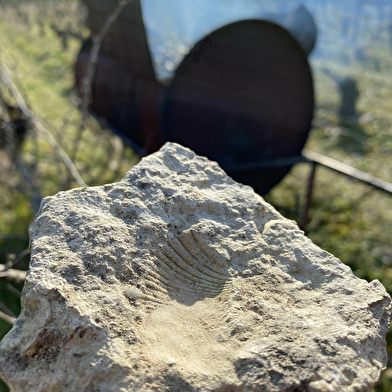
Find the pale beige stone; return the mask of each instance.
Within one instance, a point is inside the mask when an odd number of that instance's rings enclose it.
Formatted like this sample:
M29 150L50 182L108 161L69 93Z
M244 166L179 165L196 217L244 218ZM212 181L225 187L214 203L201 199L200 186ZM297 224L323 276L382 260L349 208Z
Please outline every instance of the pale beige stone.
M90 392L107 391L259 391L360 392L371 391L387 361L385 336L391 319L391 301L383 286L377 280L369 283L354 276L350 269L333 256L314 245L293 222L282 217L250 188L232 181L217 165L178 145L168 143L157 153L145 158L118 183L99 187L71 190L45 199L31 228L32 260L22 298L22 312L11 331L0 344L0 374L13 391L37 392L82 391Z

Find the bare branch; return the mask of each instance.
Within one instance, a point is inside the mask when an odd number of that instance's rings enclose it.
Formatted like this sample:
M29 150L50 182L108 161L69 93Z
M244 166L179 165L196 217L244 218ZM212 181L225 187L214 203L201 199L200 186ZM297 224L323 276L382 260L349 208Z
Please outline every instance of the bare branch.
M69 157L59 145L49 130L46 129L42 123L34 113L29 109L20 93L10 77L5 65L0 63L0 77L2 81L6 84L11 93L14 97L20 109L26 118L29 122L47 141L51 145L55 151L61 158L67 167L71 174L78 184L80 186L87 186L72 161Z
M1 311L8 315L8 316L16 318L16 316L4 303L0 302L0 311Z
M26 271L24 271L16 269L6 269L2 268L0 274L0 280L13 281L18 283L22 283L25 281L26 277ZM5 266L1 265L0 264L0 268Z
M48 142L53 148L58 155L63 161L67 167L69 171L78 184L79 186L86 187L87 185L82 178L71 159L69 157L59 145L53 136L42 124L35 116L32 122L37 130Z
M18 297L21 298L22 294L22 292L13 286L9 283L6 284L6 289L13 294Z
M0 311L0 319L12 325L13 325L16 320L16 318L9 316L6 314Z
M98 61L98 57L101 45L104 38L117 18L125 7L125 6L129 4L134 0L119 0L117 5L112 12L105 20L99 33L92 36L92 40L93 44L91 49L86 71L81 83L81 100L82 116L83 116L80 128L77 136L73 144L73 153L72 157L75 158L78 151L81 138L86 127L86 123L88 116L88 108L92 99L91 91L92 93L92 84L96 68Z
M88 107L91 102L91 95L92 83L94 76L96 67L98 60L98 56L102 42L104 38L117 18L125 7L125 6L129 4L134 0L119 0L117 5L115 9L109 14L104 23L99 33L92 36L93 43L85 76L83 77L81 89L82 106L83 114L83 125L87 117L88 111Z
M16 265L25 257L31 253L31 252L30 248L26 248L28 249L25 249L16 256L15 259L12 260L12 265L9 267L14 267Z
M18 254L18 256L12 253L6 255L7 262L4 264L0 264L0 273L9 270L20 262L23 258L31 253L31 251L29 247Z

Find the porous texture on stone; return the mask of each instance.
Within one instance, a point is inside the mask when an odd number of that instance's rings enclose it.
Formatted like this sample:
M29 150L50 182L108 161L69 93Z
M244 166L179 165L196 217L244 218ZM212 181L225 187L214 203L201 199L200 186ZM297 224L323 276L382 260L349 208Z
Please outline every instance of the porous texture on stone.
M249 187L233 182L217 165L176 144L166 144L159 152L144 159L118 183L92 188L82 188L60 193L43 201L39 212L30 228L32 257L22 300L23 309L13 328L0 344L0 374L13 391L39 392L80 391L226 391L307 391L312 392L371 391L387 361L385 337L391 318L391 301L383 286L377 280L369 283L354 276L349 268L338 259L314 245L294 223L280 215Z

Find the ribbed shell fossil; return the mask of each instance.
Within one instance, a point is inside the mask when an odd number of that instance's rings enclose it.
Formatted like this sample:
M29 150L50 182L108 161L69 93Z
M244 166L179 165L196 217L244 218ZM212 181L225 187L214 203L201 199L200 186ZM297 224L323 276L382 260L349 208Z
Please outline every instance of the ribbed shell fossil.
M355 277L349 268L307 239L294 223L282 217L250 188L235 183L215 164L176 144L167 144L157 153L144 159L118 183L101 187L76 189L46 199L30 229L32 241L32 261L22 300L23 310L14 327L0 345L0 374L15 391L264 391L370 391L386 362L385 337L390 321L390 299L379 281L368 283Z

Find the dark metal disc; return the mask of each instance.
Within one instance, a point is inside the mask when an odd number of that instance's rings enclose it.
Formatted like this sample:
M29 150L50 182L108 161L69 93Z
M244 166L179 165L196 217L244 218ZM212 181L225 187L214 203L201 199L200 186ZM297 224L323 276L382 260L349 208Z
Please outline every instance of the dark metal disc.
M197 153L216 161L236 180L252 186L261 194L265 194L282 179L291 166L269 169L257 169L244 170L242 166L250 164L254 166L268 164L276 159L296 156L300 154L311 126L314 105L312 75L305 55L299 44L287 31L273 23L260 20L247 20L231 24L217 30L198 42L176 70L175 76L166 94L161 109L161 127L164 140L177 142L191 148Z

